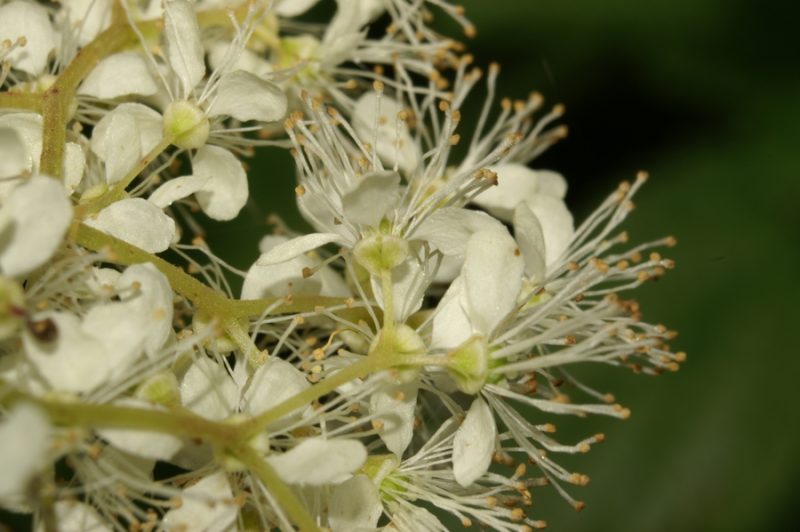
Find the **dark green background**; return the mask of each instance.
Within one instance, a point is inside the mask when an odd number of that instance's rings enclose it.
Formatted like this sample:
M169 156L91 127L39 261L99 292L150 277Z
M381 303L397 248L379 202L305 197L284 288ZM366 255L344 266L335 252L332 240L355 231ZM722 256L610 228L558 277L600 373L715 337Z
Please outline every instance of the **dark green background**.
M654 378L614 371L592 371L586 378L603 391L613 391L634 413L625 423L605 418L564 425L565 434L605 431L608 441L567 464L592 476L591 485L570 491L588 505L579 515L546 488L537 491L532 515L548 520L553 531L742 531L795 530L800 513L796 502L800 468L800 425L797 412L800 353L795 337L797 312L800 216L795 205L800 195L800 65L799 10L793 4L731 0L470 0L463 2L479 33L468 45L481 65L496 59L503 65L500 94L523 98L531 89L541 91L550 103L565 102L570 136L532 165L560 170L571 181L568 203L580 219L623 179L631 179L638 169L649 169L652 179L639 195L636 210L626 225L634 242L673 233L680 245L669 252L679 268L637 293L647 320L665 323L681 332L672 345L690 355L681 372ZM253 198L235 228L227 225L211 229L211 240L241 268L256 258L256 239L267 230L263 218L268 211L292 212L292 173L289 165L254 161Z

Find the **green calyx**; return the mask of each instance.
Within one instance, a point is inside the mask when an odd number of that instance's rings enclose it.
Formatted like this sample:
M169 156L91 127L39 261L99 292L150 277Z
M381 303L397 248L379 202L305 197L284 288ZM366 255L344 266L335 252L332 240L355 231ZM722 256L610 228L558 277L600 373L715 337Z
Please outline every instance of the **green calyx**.
M382 329L376 336L371 345L369 351L369 357L387 357L392 359L396 378L401 382L407 382L415 378L420 369L414 364L403 365L404 358L422 355L426 352L426 345L414 329L404 324L399 324L393 327Z
M353 254L356 259L370 274L378 276L385 271L389 271L402 264L409 254L409 245L405 239L391 235L379 233L365 238L358 242L353 250Z
M189 149L197 149L203 146L208 139L210 128L209 121L204 111L195 103L184 100L170 102L164 113L163 120L163 129L166 137L172 139L173 144L180 148Z
M135 393L136 397L145 400L149 402L167 407L176 407L181 405L181 400L179 384L175 375L170 371L165 371L151 376L138 387Z
M454 380L461 391L468 394L476 394L483 388L489 376L490 365L488 344L484 336L474 336L447 354L447 371Z

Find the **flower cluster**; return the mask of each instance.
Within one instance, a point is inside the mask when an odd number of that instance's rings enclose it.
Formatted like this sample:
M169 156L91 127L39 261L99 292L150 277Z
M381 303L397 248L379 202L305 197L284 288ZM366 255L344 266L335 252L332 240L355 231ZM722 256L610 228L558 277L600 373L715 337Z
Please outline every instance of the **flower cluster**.
M442 0L340 0L334 4L310 0L176 0L156 1L68 0L54 4L15 0L0 5L0 427L0 507L33 516L34 526L50 530L447 530L448 520L506 532L544 527L530 512L533 488L550 484L578 509L567 485L585 485L589 477L558 465L557 453L586 453L603 434L568 443L555 440L554 414L628 417L629 410L570 375L569 365L595 361L653 374L676 370L686 355L669 351L670 330L642 321L637 304L620 295L673 267L655 248L674 246L672 237L632 247L621 227L646 176L624 183L577 228L565 203L567 181L555 171L530 169L531 160L565 134L559 105L547 112L538 93L523 101L495 100L499 66L480 69L457 41L434 30L435 17L450 17L470 36L475 31L459 7ZM202 217L230 221L250 199L245 158L262 145L289 150L297 165L296 205L314 232L299 234L280 224L260 241L260 257L245 273L213 254L202 237ZM488 96L468 129L461 125L464 103L483 78ZM229 281L239 276L242 293L234 294ZM327 11L333 12L326 24L311 23Z

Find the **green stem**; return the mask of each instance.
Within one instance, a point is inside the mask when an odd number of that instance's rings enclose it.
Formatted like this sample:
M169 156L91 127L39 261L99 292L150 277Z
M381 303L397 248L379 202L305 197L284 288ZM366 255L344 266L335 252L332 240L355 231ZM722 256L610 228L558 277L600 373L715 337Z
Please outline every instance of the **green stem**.
M392 273L390 269L382 269L380 273L381 287L383 299L384 314L383 323L383 329L387 334L392 332L395 325L394 318L394 314Z
M66 127L67 118L65 98L57 84L43 94L42 108L43 124L42 150L40 161L40 172L60 180L62 173L66 139Z
M225 324L225 330L230 337L246 357L250 367L255 368L262 366L266 360L267 356L266 350L263 354L253 342L248 332L238 320L228 320Z
M288 485L283 482L274 470L255 450L248 446L240 446L231 450L239 460L249 468L260 480L293 522L298 526L300 532L318 532L319 529L305 507Z
M269 298L257 300L234 300L200 282L180 268L156 256L128 243L81 223L77 223L73 226L72 237L77 244L96 252L109 251L113 262L128 265L142 263L151 263L166 276L173 290L207 312L210 316L218 316L227 321L239 318L260 316L277 302L280 298ZM294 296L274 309L270 314L309 312L322 308L345 305L347 299L317 296ZM355 320L368 315L363 308L349 308L335 312L347 319Z
M40 113L42 108L42 95L38 93L20 92L0 92L0 108L5 109L11 109L26 110Z
M208 420L187 411L165 411L116 405L83 403L76 401L61 401L50 398L37 398L16 390L10 390L2 396L2 406L7 407L22 401L34 403L47 413L52 422L60 425L93 428L117 428L149 431L170 434L180 437L209 439L220 445L227 446L239 441L239 430L236 426Z

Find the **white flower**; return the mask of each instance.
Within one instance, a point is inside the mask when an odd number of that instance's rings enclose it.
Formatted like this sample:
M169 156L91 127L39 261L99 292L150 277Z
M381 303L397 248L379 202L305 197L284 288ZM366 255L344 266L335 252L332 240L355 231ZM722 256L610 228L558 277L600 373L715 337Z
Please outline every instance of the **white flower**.
M26 355L52 389L80 393L90 392L110 379L122 378L129 367L143 354L152 359L156 357L172 331L172 291L165 277L150 264L130 266L116 281L116 290L125 295L121 301L95 304L82 319L67 311L50 311L33 316L36 320L53 322L56 332L55 338L38 338L28 331L23 336Z

